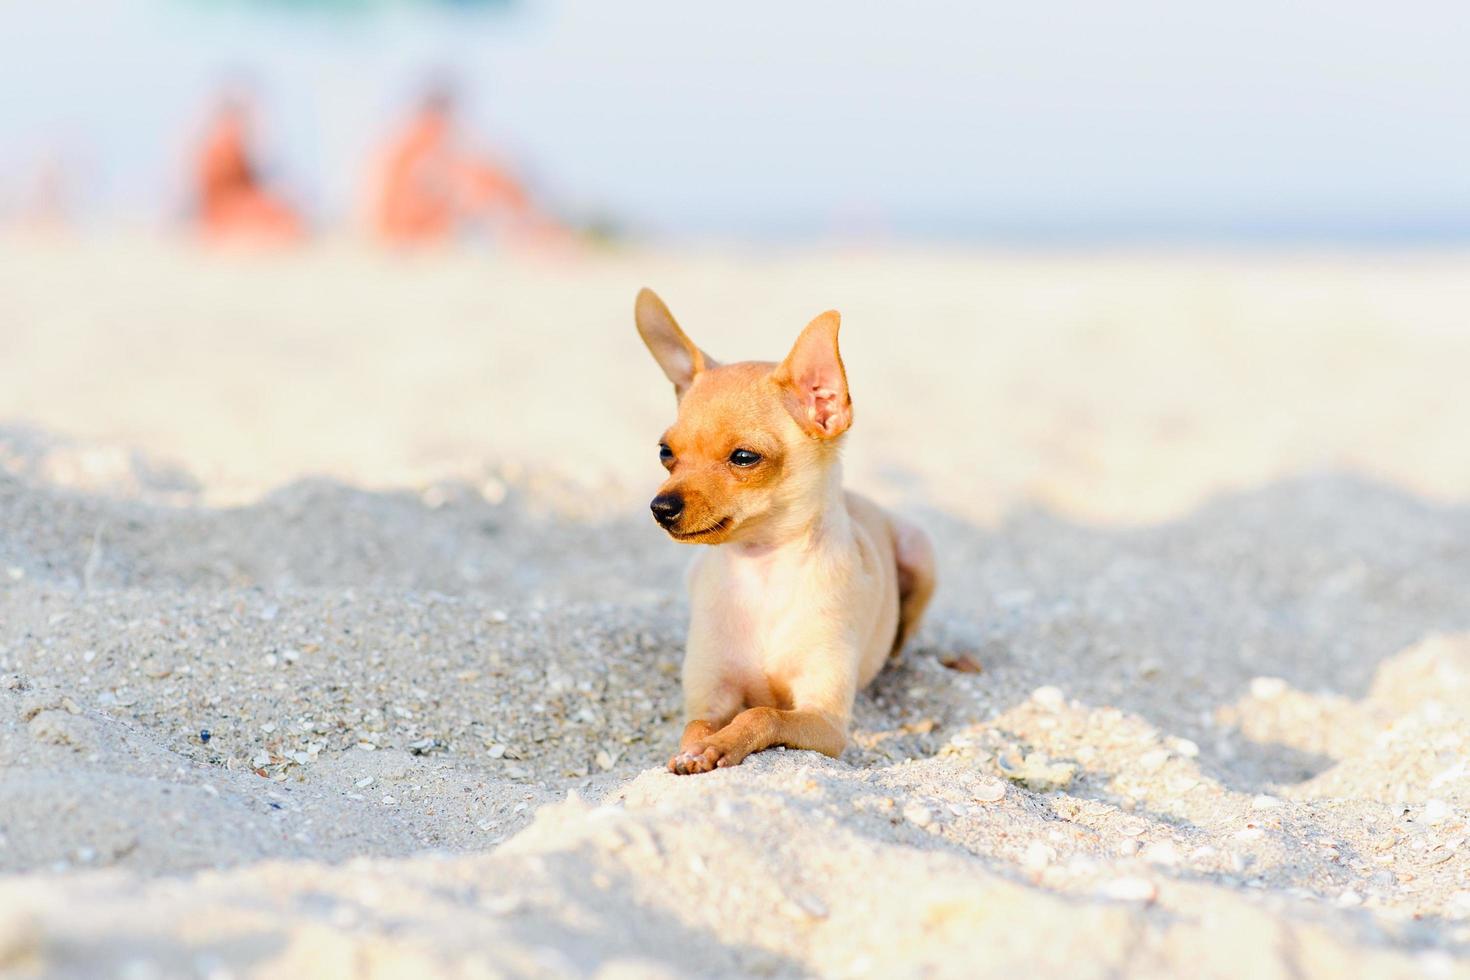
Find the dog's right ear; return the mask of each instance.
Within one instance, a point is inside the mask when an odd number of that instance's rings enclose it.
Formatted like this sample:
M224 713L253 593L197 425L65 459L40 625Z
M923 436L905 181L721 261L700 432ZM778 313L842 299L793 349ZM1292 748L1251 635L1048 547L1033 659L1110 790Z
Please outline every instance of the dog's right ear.
M635 307L635 318L639 334L668 379L673 383L677 398L681 399L699 373L718 365L695 345L682 331L664 303L651 289L643 288L638 294Z

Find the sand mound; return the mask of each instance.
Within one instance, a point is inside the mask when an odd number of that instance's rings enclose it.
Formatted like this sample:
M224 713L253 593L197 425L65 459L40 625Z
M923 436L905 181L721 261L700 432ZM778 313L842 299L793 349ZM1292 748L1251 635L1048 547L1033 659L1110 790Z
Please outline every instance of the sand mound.
M936 382L906 405L916 369L895 336L853 369L871 392L851 471L925 524L940 542L942 593L916 644L860 697L852 746L840 760L781 750L697 779L662 771L677 735L685 557L646 522L630 446L650 447L667 392L602 425L555 415L555 400L494 358L490 398L451 355L479 343L432 308L421 321L445 346L391 332L412 295L478 296L479 270L452 268L427 285L386 272L361 297L337 283L344 321L266 307L216 355L190 346L205 296L234 295L248 312L266 283L364 263L320 254L293 268L178 270L178 260L131 259L130 284L155 282L154 301L118 304L118 338L82 314L118 291L104 283L50 321L43 259L0 302L106 352L161 308L170 354L226 394L192 412L182 388L119 403L121 435L80 435L100 407L60 383L65 357L41 342L30 375L0 364L4 417L40 420L0 428L0 972L71 976L1182 976L1470 976L1470 512L1461 505L1464 456L1443 452L1470 419L1447 410L1420 429L1347 407L1421 368L1431 380L1463 345L1435 327L1394 353L1369 323L1282 339L1264 329L1181 331L1138 292L1158 269L902 258L870 283L810 259L800 270L848 287L874 313L902 282L928 284L917 309L991 380L1017 377L1009 420L980 388ZM624 321L617 346L573 323L502 341L520 359L567 337L593 336L586 364L570 352L561 382L620 399L608 379L645 366ZM1213 267L1195 286L1263 324L1267 309L1339 311L1337 292L1293 293L1286 274ZM611 261L500 286L510 316L560 296L597 309L631 271ZM978 342L955 275L990 275L999 308L1036 328ZM321 375L280 385L271 409L317 420L269 440L237 373L287 377L305 363ZM1288 350L1301 373L1263 392L1236 390L1243 364ZM1197 369L1219 358L1221 372L1147 383L1149 338ZM474 456L466 404L524 423ZM720 276L794 296L793 270L720 265ZM1089 349L1094 374L1068 363L1043 378L1060 341ZM1292 272L1349 289L1362 267ZM1360 448L1370 438L1375 466L1302 446ZM1400 305L1420 278L1374 280ZM693 283L711 272L696 259L666 267ZM1046 285L1058 268L1079 276L1076 295ZM1112 311L1119 326L1084 325L1079 309ZM217 446L254 446L250 474ZM923 419L974 420L964 439ZM389 407L350 398L369 379Z

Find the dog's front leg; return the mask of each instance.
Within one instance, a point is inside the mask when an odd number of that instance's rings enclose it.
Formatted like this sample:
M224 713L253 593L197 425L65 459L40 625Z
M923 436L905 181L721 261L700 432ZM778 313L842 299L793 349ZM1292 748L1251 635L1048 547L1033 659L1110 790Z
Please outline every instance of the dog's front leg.
M785 710L768 707L755 707L741 712L727 725L712 734L690 736L697 722L691 722L686 731L685 741L670 768L681 774L692 774L737 765L749 754L777 745L783 745L789 748L814 750L833 757L838 757L846 746L845 729L824 712L813 710Z
M715 766L717 758L706 759L704 741L721 727L717 723L701 719L689 721L681 737L679 751L668 763L669 771L679 774L688 774L705 771Z

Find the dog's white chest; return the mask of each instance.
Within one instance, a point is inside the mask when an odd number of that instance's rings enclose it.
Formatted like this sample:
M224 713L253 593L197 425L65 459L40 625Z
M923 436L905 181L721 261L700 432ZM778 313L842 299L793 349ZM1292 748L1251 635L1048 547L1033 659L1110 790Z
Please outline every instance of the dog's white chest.
M717 554L703 555L692 572L694 604L691 610L695 635L719 639L718 659L729 673L764 677L772 668L786 664L793 652L810 647L805 634L821 621L821 567L810 553L787 554L775 551L757 555Z

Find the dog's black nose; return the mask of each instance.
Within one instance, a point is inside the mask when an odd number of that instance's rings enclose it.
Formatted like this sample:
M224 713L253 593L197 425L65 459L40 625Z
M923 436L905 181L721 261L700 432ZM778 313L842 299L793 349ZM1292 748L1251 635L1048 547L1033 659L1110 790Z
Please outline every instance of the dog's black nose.
M681 515L684 507L684 500L680 495L671 493L657 496L651 501L650 508L655 518L661 525L668 527L677 521Z

